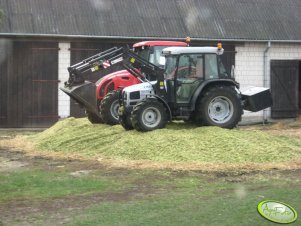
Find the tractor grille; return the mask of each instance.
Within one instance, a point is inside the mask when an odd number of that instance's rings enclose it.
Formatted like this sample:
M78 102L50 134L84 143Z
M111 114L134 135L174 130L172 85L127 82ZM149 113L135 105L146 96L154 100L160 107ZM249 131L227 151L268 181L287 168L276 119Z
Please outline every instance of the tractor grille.
M136 99L134 100L140 99L140 91L136 91L131 93L130 94L130 99Z

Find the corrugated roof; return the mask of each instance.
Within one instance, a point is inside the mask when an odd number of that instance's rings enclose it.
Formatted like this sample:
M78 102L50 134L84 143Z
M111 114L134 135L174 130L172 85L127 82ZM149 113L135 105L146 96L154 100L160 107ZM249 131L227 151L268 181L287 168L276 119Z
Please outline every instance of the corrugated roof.
M219 40L268 40L301 41L301 0L295 0L0 0L0 7L4 12L0 29L0 33L4 34L25 35L23 34L34 35L83 36L108 37L129 37L180 38L188 36L193 38Z

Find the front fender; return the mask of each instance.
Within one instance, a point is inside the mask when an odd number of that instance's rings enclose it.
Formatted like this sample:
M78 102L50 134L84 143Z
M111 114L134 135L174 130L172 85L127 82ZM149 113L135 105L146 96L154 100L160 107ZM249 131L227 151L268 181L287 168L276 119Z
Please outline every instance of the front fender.
M167 110L169 116L168 117L168 121L171 121L172 119L172 113L170 108L168 104L164 99L157 95L151 95L147 97L151 97L155 98L165 106Z

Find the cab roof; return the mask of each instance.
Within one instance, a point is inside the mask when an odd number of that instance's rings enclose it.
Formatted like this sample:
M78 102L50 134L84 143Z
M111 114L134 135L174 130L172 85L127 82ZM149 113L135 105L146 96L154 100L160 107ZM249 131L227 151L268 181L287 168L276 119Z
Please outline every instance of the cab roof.
M224 51L224 49L223 48L219 49L218 47L181 47L166 47L168 48L164 48L162 52L164 56L165 55L172 55L187 54L208 53L214 53L218 55L222 55Z
M184 42L174 41L141 41L143 42L136 43L132 46L135 48L143 46L179 46L186 47L187 45L188 44Z

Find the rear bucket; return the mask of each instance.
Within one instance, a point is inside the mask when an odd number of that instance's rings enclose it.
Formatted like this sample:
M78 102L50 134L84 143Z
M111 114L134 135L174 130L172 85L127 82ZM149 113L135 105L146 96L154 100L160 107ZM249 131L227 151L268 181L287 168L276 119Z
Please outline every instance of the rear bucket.
M87 81L84 81L86 82L80 85L76 85L71 87L61 87L59 88L73 99L87 110L87 111L92 112L98 116L100 116L99 113L97 105L96 94L96 88L95 84Z
M267 108L272 106L273 104L271 93L269 89L268 88L260 87L250 87L245 90L241 92L243 100L245 100L244 106L244 110L255 112L266 109Z

